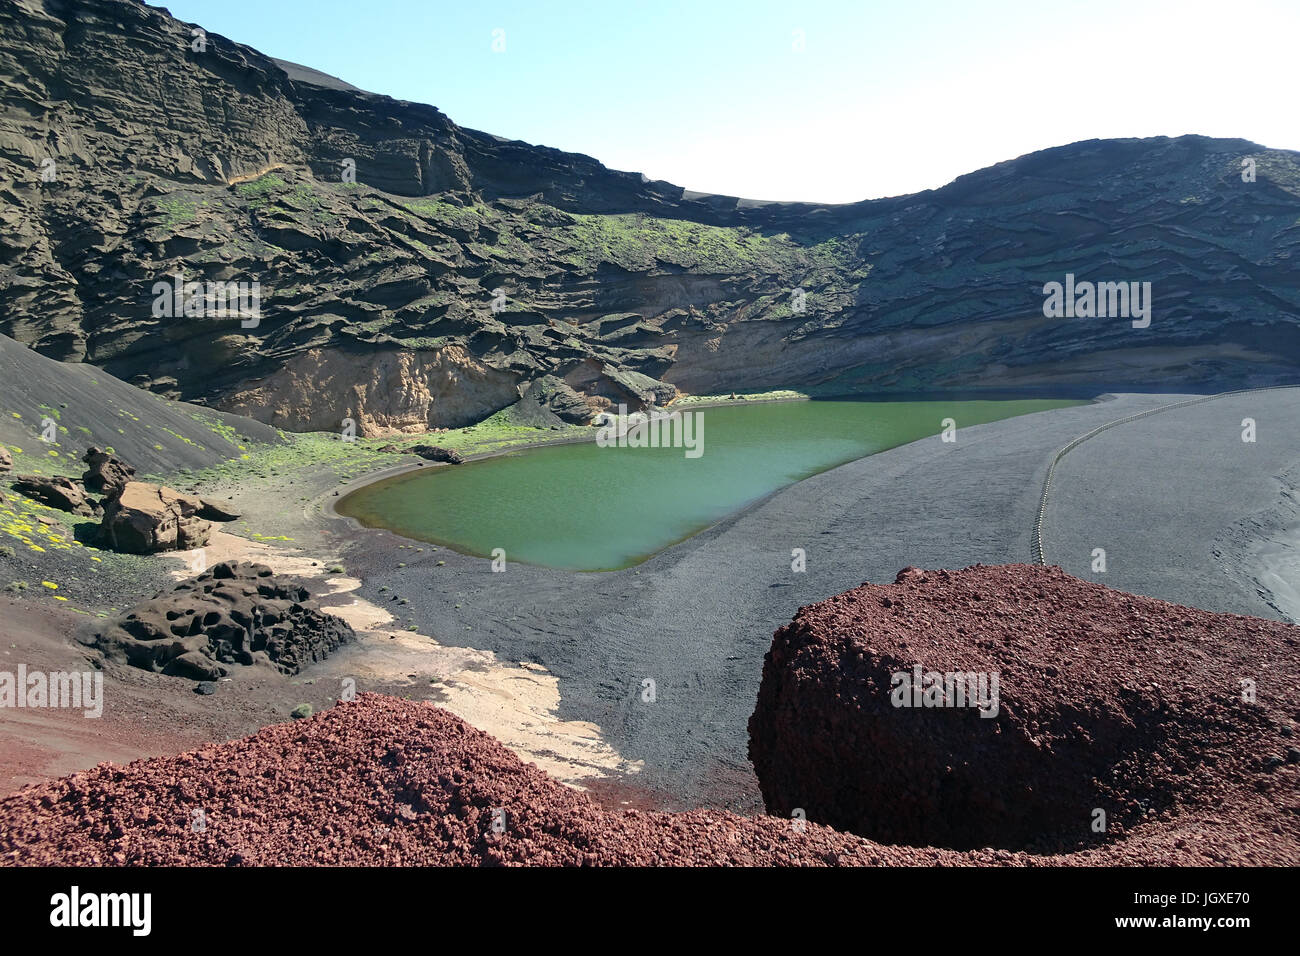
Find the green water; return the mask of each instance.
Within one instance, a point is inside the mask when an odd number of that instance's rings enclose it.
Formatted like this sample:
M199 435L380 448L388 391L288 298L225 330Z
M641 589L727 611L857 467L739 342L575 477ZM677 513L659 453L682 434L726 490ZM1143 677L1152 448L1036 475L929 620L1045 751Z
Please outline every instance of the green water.
M529 449L462 465L422 469L364 487L340 500L337 510L368 525L487 558L500 547L505 559L574 570L609 570L630 566L699 531L773 491L840 464L930 435L938 443L943 419L955 418L960 443L960 428L1037 411L1079 404L1076 400L882 402L824 401L713 407L695 410L703 419L703 454L689 459L682 448L598 447L594 442Z

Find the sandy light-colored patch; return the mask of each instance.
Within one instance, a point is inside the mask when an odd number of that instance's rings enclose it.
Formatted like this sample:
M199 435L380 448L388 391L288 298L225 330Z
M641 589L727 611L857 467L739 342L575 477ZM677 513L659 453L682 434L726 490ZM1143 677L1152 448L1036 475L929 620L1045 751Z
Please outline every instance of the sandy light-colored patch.
M1268 539L1258 546L1256 554L1258 565L1258 582L1268 589L1272 597L1270 604L1294 623L1300 623L1300 527L1295 527L1276 537Z
M491 652L441 645L428 636L398 628L390 612L356 594L362 583L358 578L327 572L333 560L298 549L254 541L215 529L206 548L167 555L178 560L172 575L180 581L224 560L256 561L272 568L275 572L304 578L329 612L346 620L358 632L359 646L315 666L310 675L320 681L352 679L358 692L380 685L408 685L411 699L429 699L502 742L510 749L562 782L583 790L582 781L641 771L641 763L624 760L603 738L597 724L559 719L559 680L537 664L502 662Z

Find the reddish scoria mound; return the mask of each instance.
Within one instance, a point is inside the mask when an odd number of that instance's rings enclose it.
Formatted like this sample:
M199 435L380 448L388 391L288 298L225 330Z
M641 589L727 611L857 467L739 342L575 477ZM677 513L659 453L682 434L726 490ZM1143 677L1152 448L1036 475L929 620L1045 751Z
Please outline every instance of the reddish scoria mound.
M770 818L748 819L721 812L657 813L603 810L584 794L561 785L487 736L433 705L365 693L312 718L265 728L252 737L178 756L137 761L123 768L107 764L48 784L32 786L0 802L0 862L12 864L283 865L492 865L496 864L585 865L801 865L958 862L957 853L885 847L820 826ZM494 833L494 821L504 819L504 832Z
M793 622L775 633L750 726L750 753L769 812L782 817L801 807L809 819L888 843L966 848L980 846L1072 853L1071 862L1214 862L1295 863L1300 859L1300 757L1295 722L1300 716L1300 628L1279 622L1201 611L1113 590L1051 568L1015 565L948 571L903 570L893 586L865 585L799 611ZM963 704L960 682L943 682L947 674L964 676L969 692Z

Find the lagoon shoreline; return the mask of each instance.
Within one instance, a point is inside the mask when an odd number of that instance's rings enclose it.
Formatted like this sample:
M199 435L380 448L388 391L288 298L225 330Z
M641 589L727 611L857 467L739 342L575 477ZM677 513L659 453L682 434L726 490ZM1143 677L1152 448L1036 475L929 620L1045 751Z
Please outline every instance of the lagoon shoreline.
M609 571L629 568L731 516L742 508L811 475L941 432L945 442L955 438L956 420L964 426L1081 403L1078 399L982 399L948 400L938 399L891 402L845 399L783 401L694 403L682 411L681 425L668 426L676 407L642 426L606 420L580 434L464 456L466 465L507 457L515 460L478 471L455 469L439 482L413 478L431 465L420 461L363 475L347 483L323 505L325 511L362 527L389 530L408 539L449 548L469 557L508 553L510 561L574 571ZM596 455L575 445L622 448L681 448L686 459L700 459L704 450L705 409L720 416L708 459L682 469L651 452L648 458ZM542 455L504 455L564 445L570 450Z
M320 505L328 515L351 523L358 528L368 527L351 517L337 512L335 505L352 493L373 484L426 468L443 466L448 463L421 460L407 462L365 474L336 489L338 493L320 501ZM761 394L735 399L713 396L699 397L685 396L669 403L665 408L699 410L718 407L734 407L752 404L777 404L815 401L820 399L804 394ZM472 452L463 456L466 463L484 460L518 452L561 445L595 443L599 430L598 426L587 426L591 434L567 435L549 439L543 438L489 451ZM427 443L428 435L422 434L413 443Z

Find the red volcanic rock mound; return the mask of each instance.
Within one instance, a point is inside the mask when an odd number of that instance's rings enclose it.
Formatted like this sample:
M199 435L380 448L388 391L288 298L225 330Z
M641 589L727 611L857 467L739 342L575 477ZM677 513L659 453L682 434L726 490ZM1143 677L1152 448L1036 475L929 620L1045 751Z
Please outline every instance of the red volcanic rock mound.
M606 809L521 760L490 737L431 704L366 694L310 718L271 726L248 738L175 756L137 761L123 768L109 764L0 798L0 865L1001 865L1300 864L1292 774L1289 803L1268 820L1228 803L1217 816L1157 823L1116 844L1061 856L1039 856L993 848L968 851L883 845L862 837L777 817L744 818L716 810L669 813Z
M667 813L605 810L521 760L490 737L431 704L366 694L314 717L266 728L249 738L173 757L136 761L123 769L109 764L0 799L0 862L23 865L277 865L453 865L846 864L951 862L957 854L886 847L808 823L797 829L789 820L747 819L721 812Z
M964 848L986 846L1064 853L1104 843L1101 859L1151 852L1117 839L1141 829L1143 846L1185 848L1203 823L1217 827L1228 814L1251 838L1256 859L1297 859L1298 782L1295 720L1300 717L1300 629L1280 622L1196 610L1116 591L1051 568L1017 565L948 571L903 570L892 586L865 585L799 611L792 623L775 632L750 726L750 753L769 812L782 817L801 807L810 819L885 842ZM948 673L985 692L965 697Z

